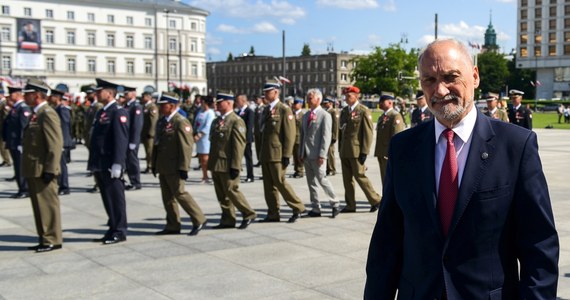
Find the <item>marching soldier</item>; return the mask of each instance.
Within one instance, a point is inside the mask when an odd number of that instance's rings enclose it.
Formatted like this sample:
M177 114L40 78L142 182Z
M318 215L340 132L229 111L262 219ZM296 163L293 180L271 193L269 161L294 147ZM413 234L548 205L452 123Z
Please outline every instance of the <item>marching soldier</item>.
M484 109L483 113L488 116L494 119L497 119L505 122L509 122L508 115L504 110L498 108L497 105L499 97L500 96L496 93L492 93L490 92L485 95L482 97L486 99L487 106L488 107Z
M512 102L512 106L509 111L508 116L509 121L513 124L532 130L532 114L531 110L521 105L521 103L524 92L517 90L513 89L509 91L510 98Z
M405 127L402 115L393 109L393 103L394 97L390 94L383 94L380 99L380 107L384 112L378 119L376 129L377 133L374 156L378 157L382 183L385 177L385 174L388 161L388 151L391 138L396 134L404 130Z
M60 161L60 174L58 177L57 182L59 187L58 192L59 195L66 195L70 194L70 190L68 176L68 170L67 165L70 161L70 153L72 148L74 148L74 144L71 135L71 109L62 103L63 97L67 98L64 92L52 88L51 94L48 100L50 104L55 110L60 119L61 131L63 139L63 149Z
M414 127L424 122L427 122L433 119L433 116L431 112L428 108L428 107L423 91L418 91L416 95L417 107L412 113L411 122L411 127Z
M208 162L208 168L212 174L216 195L222 211L221 219L219 225L214 226L213 229L235 228L236 218L234 206L241 212L243 219L238 229L246 229L256 217L256 213L250 206L242 192L239 189L241 164L244 154L246 143L246 126L244 121L237 115L233 112L234 94L218 92L216 100L216 108L221 115L214 120L211 127L210 137L211 141L210 152L210 156Z
M6 146L5 137L4 139L5 132L5 128L4 124L6 120L10 113L10 107L7 103L7 101L4 97L4 90L0 90L1 94L0 95L0 155L3 160L0 166L6 166L10 167L12 165L11 158L9 151Z
M113 83L97 78L97 99L105 106L96 113L91 135L88 165L88 169L94 173L95 180L101 191L101 195L108 218L109 229L102 238L93 240L105 244L113 244L126 241L127 235L127 222L124 184L122 180L123 171L125 167L128 141L128 112L116 102L117 85Z
M138 190L142 188L140 177L140 165L138 157L138 153L141 136L141 133L143 125L143 110L136 98L136 88L124 86L125 105L124 106L128 113L129 127L129 140L126 163L126 170L130 184L125 187L126 190Z
M62 156L63 140L60 120L55 110L48 105L46 99L50 92L50 88L43 81L29 80L24 89L26 105L33 107L33 115L24 131L23 137L22 174L28 181L30 194L37 232L39 239L38 245L28 248L37 252L46 252L62 248L62 235L60 211L60 203L57 193L57 184L56 177L60 171L60 160Z
M24 128L27 126L32 114L29 106L24 102L22 88L14 87L8 87L9 93L8 101L12 108L9 116L5 122L6 129L6 146L10 151L13 163L15 174L14 178L18 186L18 192L10 197L15 198L23 198L28 197L28 187L26 179L22 175L22 140Z
M285 170L289 164L295 140L295 128L294 117L290 108L279 100L279 90L281 86L279 82L275 81L268 81L264 87L265 98L268 103L264 111L261 122L262 142L261 158L265 199L268 207L267 217L260 222L280 222L279 194L280 192L285 201L293 210L293 215L289 218L288 223L294 223L306 209L304 205L288 183L285 180Z
M340 115L338 110L334 106L334 100L330 98L326 97L322 100L322 105L331 116L332 122L332 130L331 141L330 146L328 152L327 159L326 176L332 176L336 175L336 165L335 150L334 148L338 138L339 124L339 117Z
M305 112L302 108L303 104L303 99L295 98L292 105L292 109L295 115L295 126L296 130L295 137L295 141L293 149L294 167L294 174L291 176L294 178L300 178L304 177L304 165L299 156L300 150L299 152L300 144L300 131L302 126L302 122L303 116Z
M143 126L141 132L141 143L143 144L145 151L145 158L147 166L145 171L141 172L146 174L152 171L152 155L154 143L154 139L156 131L156 126L159 116L158 109L151 96L151 93L145 91L142 95L141 100L143 107Z
M188 120L177 112L179 100L177 94L164 92L157 101L160 106L160 112L162 116L157 125L156 140L153 152L153 175L159 174L159 178L163 202L166 213L166 227L155 234L160 235L179 234L181 230L181 225L178 204L191 216L193 227L188 235L197 235L204 227L207 220L199 206L193 198L185 189L185 182L192 155L193 137L192 127Z
M365 174L365 162L370 149L373 133L373 127L372 118L369 109L365 106L359 103L358 99L360 94L359 88L354 86L349 86L342 91L345 94L347 106L342 109L340 118L339 147L342 169L343 182L345 190L345 197L346 205L341 212L348 213L356 211L356 202L353 177L355 179L365 194L371 206L370 212L374 212L378 209L380 202L380 196L374 189L371 183Z

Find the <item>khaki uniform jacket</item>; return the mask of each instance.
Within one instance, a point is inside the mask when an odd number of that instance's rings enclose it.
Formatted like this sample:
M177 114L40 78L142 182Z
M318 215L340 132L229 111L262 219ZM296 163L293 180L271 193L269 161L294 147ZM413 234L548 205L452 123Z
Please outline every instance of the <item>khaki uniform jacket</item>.
M379 157L388 157L388 153L389 145L391 138L396 134L404 130L404 124L403 120L402 115L393 109L390 109L387 114L384 114L379 117L376 128L377 132L375 151L374 156Z
M63 139L59 116L54 109L47 104L45 104L33 115L24 131L23 144L22 169L22 176L26 178L34 178L39 177L44 173L49 173L57 175L60 173L60 163L63 147Z
M486 109L482 112L487 116L491 117L491 118L500 120L505 122L509 122L508 113L504 110L497 108L494 114L491 115L491 112L487 109Z
M141 140L150 139L155 137L156 131L156 127L159 116L158 110L157 106L153 103L144 106L143 111L143 126L141 132Z
M341 112L339 126L339 152L341 158L356 158L361 154L368 154L371 146L373 134L373 124L370 110L365 106L359 103L358 104L353 111L349 112L350 107L344 107Z
M305 113L305 111L301 109L299 113L297 113L293 112L295 116L296 135L295 136L295 144L299 144L300 142L300 132L302 124L303 117Z
M283 157L291 158L295 140L295 126L294 117L289 107L281 102L278 102L272 110L270 109L270 105L267 105L262 116L262 139L261 162L280 162Z
M331 145L335 143L338 139L339 129L339 119L340 115L338 109L332 107L326 111L331 115L332 123Z
M245 122L232 111L224 119L220 116L213 121L210 131L210 148L208 164L208 170L215 172L228 172L232 169L241 170L242 161L246 144L246 129Z
M156 169L156 172L162 175L170 175L177 174L181 171L188 171L192 155L193 137L192 127L188 120L176 112L168 122L165 117L158 121L157 128L157 133L155 145L153 153L153 165Z

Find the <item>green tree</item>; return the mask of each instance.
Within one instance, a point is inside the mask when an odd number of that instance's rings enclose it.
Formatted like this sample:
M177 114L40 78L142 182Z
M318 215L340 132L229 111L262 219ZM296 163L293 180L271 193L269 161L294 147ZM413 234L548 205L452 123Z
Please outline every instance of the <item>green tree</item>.
M304 43L303 46L301 54L301 56L309 56L311 55L311 51L310 47L308 43Z
M392 92L399 96L408 97L416 91L419 85L417 80L406 78L400 78L399 74L403 77L413 77L416 69L418 53L418 49L412 49L408 52L398 44L392 44L386 48L376 47L373 52L366 56L360 56L353 59L356 65L351 74L351 78L355 81L355 85L361 89L362 93L369 94L380 94L381 91Z
M255 56L255 53L254 46L251 46L249 51L249 55L254 56Z
M507 64L507 59L505 59L504 55L493 51L487 51L479 54L477 64L479 69L480 81L479 90L482 92L499 92L503 91L509 75L509 70Z
M228 54L227 61L233 61L234 59L233 55L231 52Z
M508 89L515 89L523 91L526 99L530 99L534 98L535 92L535 88L529 82L534 81L535 75L535 70L529 69L520 69L516 67L517 63L516 62L517 60L516 55L512 60L507 62L508 72L509 70L509 75L507 79L507 83Z

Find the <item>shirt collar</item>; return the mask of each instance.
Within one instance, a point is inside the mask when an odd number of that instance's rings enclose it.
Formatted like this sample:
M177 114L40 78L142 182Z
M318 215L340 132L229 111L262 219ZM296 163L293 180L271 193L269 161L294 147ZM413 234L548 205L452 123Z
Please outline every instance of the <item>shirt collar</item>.
M270 110L272 110L276 105L279 101L279 98L276 99L270 103Z
M494 109L490 111L490 114L495 114L495 113L498 109L496 106Z
M392 108L390 108L384 112L384 115L386 115L392 110L394 109Z
M103 110L107 110L110 106L116 103L116 100L112 100L112 101L108 103L108 104L104 106Z
M169 122L170 122L170 121L177 112L178 114L178 109L175 110L175 111L171 113L167 118L166 116L166 121Z
M18 106L19 105L23 102L25 101L22 99L18 100L14 105L14 107Z
M34 113L37 113L41 107L47 104L47 101L45 101L35 106L33 110L34 110Z
M354 110L359 103L359 101L357 101L351 106L350 107L350 111L354 111Z
M477 110L474 105L470 111L460 122L455 125L452 129L457 136L465 143L467 142L474 128L477 117ZM435 141L437 145L439 138L441 134L447 127L442 124L435 117Z
M136 100L136 98L135 98L131 100L130 99L127 103L127 106L129 106L135 102Z
M320 106L318 106L314 109L310 111L314 113L315 113L319 110L324 109Z
M514 109L517 110L521 107L522 104L520 104L516 106L515 105Z
M221 116L222 120L226 119L224 118L226 117L231 113L234 111L230 110L229 111L225 113L225 114Z

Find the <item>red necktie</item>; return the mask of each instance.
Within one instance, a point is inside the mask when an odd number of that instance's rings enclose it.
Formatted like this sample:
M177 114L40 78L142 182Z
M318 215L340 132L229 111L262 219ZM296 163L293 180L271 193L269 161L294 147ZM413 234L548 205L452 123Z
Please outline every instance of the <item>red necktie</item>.
M441 134L447 138L447 148L440 175L438 202L438 209L443 232L444 236L447 236L457 199L458 191L458 171L455 147L453 141L454 133L451 129L447 129Z
M315 114L314 111L310 111L310 114L308 119L307 126L308 127L310 126L311 122L313 119Z

